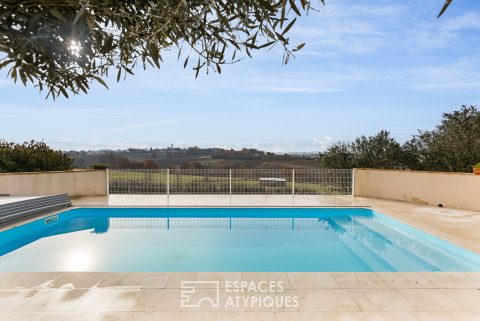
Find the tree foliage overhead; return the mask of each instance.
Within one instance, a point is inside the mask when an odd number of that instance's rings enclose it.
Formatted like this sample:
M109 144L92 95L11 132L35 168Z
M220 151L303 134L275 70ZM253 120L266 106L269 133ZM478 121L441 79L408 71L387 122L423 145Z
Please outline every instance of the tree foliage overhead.
M329 147L325 152L320 154L319 160L322 167L329 168L347 168L358 167L404 169L463 172L470 172L474 164L480 162L480 112L476 106L464 106L458 110L450 113L444 113L440 124L430 131L420 131L402 146L391 137L387 131L380 131L377 135L369 137L362 136L349 143L336 143Z
M236 62L260 49L269 48L278 44L284 48L283 62L287 63L294 52L300 50L305 44L291 45L288 33L298 17L312 9L310 0L83 0L0 0L0 69L6 69L14 82L31 83L54 98L62 94L66 97L70 94L87 93L92 82L98 82L106 87L105 79L109 73L116 73L117 81L131 73L138 64L145 68L149 66L160 68L165 51L174 48L178 49L178 58L185 59L184 67L191 66L197 76L201 70L221 72L221 65ZM446 0L440 12L439 17L444 13L453 0Z
M179 60L183 49L184 55L184 68L191 65L197 77L200 70L221 72L221 65L231 63L251 55L252 51L279 45L284 48L283 62L287 63L292 53L302 48L304 43L292 48L288 34L297 17L311 9L309 0L140 0L133 1L121 0L40 0L28 1L0 0L0 69L6 68L14 81L20 80L23 84L32 83L55 98L62 93L66 97L71 93L88 92L91 81L96 81L105 86L104 78L114 71L118 80L132 73L137 64L146 69L148 65L159 69L166 49L177 48Z
M25 172L48 171L54 171L67 170L71 169L74 160L67 154L61 151L55 150L51 148L42 142L31 141L20 144L11 143L0 140L0 172Z

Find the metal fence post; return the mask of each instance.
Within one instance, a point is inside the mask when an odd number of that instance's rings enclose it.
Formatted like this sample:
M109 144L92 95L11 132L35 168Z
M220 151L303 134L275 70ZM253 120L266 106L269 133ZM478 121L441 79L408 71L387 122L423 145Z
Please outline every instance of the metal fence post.
M110 184L109 174L109 170L107 167L106 172L106 193L107 197L108 197L110 193L110 189L109 182Z
M167 171L166 184L167 200L167 206L169 206L169 202L170 186L170 178L169 176L170 172L168 168Z
M355 168L352 168L351 179L351 186L352 190L351 195L354 196L355 196Z
M230 203L230 207L232 204L232 169L229 169L229 193Z
M295 169L292 169L292 195L295 195Z
M294 201L295 203L295 169L292 169L292 206L296 205L295 204Z

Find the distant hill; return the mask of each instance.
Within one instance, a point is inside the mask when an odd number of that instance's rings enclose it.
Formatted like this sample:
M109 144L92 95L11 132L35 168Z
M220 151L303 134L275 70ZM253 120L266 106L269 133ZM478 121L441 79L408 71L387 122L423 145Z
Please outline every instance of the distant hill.
M81 168L85 168L97 163L107 164L112 168L318 168L317 154L308 153L291 153L282 155L249 148L238 150L218 148L202 148L196 147L180 148L169 147L165 148L145 149L131 148L124 150L74 151L67 152L74 158L74 167Z

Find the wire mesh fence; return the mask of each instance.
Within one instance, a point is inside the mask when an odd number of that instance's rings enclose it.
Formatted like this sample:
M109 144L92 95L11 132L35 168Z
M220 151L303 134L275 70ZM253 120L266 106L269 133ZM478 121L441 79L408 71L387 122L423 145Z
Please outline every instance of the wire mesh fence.
M210 194L237 195L351 195L353 178L351 169L222 169L111 169L109 173L109 194L157 194L161 195Z
M166 169L117 169L113 170L109 170L109 194L167 194L168 181L167 183L168 175Z
M228 169L171 169L169 172L169 194L229 194L229 179L230 177Z
M348 195L352 194L352 169L295 169L295 194L302 195Z
M232 171L232 194L237 194L241 195L250 194L266 194L270 195L277 194L292 194L293 191L292 186L293 171L288 169L236 169Z

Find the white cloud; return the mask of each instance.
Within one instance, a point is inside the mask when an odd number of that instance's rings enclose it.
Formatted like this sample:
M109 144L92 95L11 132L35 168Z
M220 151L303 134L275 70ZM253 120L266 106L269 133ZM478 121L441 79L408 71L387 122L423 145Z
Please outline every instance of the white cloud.
M409 12L408 8L404 5L400 5L384 4L382 5L378 3L373 5L364 3L362 4L357 4L353 5L348 8L342 8L342 10L348 9L351 15L362 16L366 16L370 18L391 17L398 17L403 16Z
M462 15L449 18L446 22L440 24L440 28L446 31L453 31L476 30L480 30L480 15L478 11L474 12L468 12Z
M314 153L325 150L331 143L332 138L328 136L324 136L326 137L301 140L289 140L261 139L240 141L233 144L219 144L215 146L227 149L255 148L261 150L267 151L280 154L284 153L299 152L310 152Z
M413 3L402 5L393 5L383 2L361 2L349 0L340 0L335 2L329 2L320 13L314 13L300 22L291 32L292 39L299 41L305 41L307 45L305 51L307 55L317 55L322 57L344 59L350 55L383 55L391 55L395 56L403 52L416 52L428 50L445 49L456 50L455 45L461 49L464 42L464 32L480 30L480 11L471 11L458 15L446 15L437 20L435 14L439 8L436 2L430 1L422 5Z
M357 60L361 63L365 55L371 57L363 71L364 77L351 81L346 88L350 88L368 81L420 91L473 91L478 92L480 80L480 52L478 45L480 26L480 11L469 11L465 13L453 15L446 15L437 20L435 16L437 4L431 1L422 5L415 4L417 10L403 6L389 6L381 2L356 5L351 1L340 1L333 5L329 3L322 14L315 17L316 19L294 29L295 39L305 39L307 43L305 52L299 52L299 57L315 57L326 63L339 62L359 66Z
M229 72L220 76L212 75L201 80L196 80L192 78L184 78L173 80L166 80L171 77L163 77L160 79L150 79L145 81L146 86L154 90L162 91L195 92L207 93L212 92L225 92L276 93L280 92L287 93L329 93L343 91L347 89L352 81L361 80L365 80L367 76L362 70L339 66L334 70L319 72L314 75L304 72L292 72L287 75L284 70L274 71L270 72L260 71L244 68L235 73Z
M325 51L333 50L339 53L354 54L370 54L375 52L386 45L390 41L389 27L386 28L386 24L396 22L407 10L406 6L365 3L358 4L358 1L348 1L343 1L329 2L320 13L313 13L308 17L300 22L291 32L292 38L301 41L305 40L309 48L309 52L317 52L317 54L321 54Z
M193 119L190 117L185 117L181 118L168 118L160 121L150 122L146 122L134 123L127 125L105 129L104 131L106 132L119 131L124 131L133 129L152 128L159 127L165 125L179 123L188 122L186 121L190 121Z
M459 91L480 92L480 74L478 68L480 61L480 55L460 60L450 63L441 64L433 66L424 66L410 69L403 75L405 79L401 85L406 88L410 88L415 90L431 92Z

